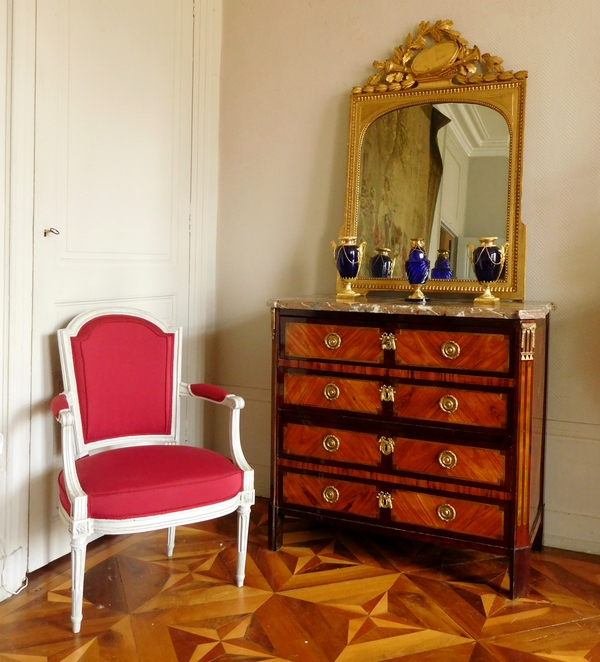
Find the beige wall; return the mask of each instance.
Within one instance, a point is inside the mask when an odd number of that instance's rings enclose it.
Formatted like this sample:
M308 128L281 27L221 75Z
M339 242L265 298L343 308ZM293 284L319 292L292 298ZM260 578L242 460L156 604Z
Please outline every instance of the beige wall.
M546 543L600 552L600 361L599 357L600 267L600 131L598 125L600 79L595 74L600 57L596 28L600 21L600 3L590 0L573 3L566 0L511 0L498 5L473 0L415 2L392 0L224 0L220 157L219 232L217 262L217 327L214 342L212 377L248 399L242 429L249 459L257 468L259 492L268 495L270 444L270 321L266 300L276 297L334 291L334 274L329 245L342 221L344 201L348 94L372 73L371 61L386 58L422 20L450 18L468 41L504 58L506 68L529 69L522 216L528 228L527 296L531 299L555 301L558 308L552 319L549 372Z

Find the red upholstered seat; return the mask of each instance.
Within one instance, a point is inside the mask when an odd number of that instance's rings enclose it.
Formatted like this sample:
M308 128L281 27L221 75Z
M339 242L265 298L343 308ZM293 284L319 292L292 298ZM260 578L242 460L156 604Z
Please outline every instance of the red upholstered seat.
M185 510L220 502L235 497L243 488L243 471L237 467L227 458L213 451L193 447L168 445L164 446L140 446L117 449L83 457L75 462L81 486L88 496L88 516L100 519L121 519L150 516ZM70 503L65 489L63 473L58 477L61 504L65 511L70 512Z

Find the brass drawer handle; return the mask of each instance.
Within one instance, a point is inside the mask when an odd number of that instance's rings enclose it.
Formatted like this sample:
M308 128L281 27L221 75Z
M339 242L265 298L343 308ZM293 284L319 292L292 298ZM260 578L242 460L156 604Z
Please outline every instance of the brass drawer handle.
M439 401L439 405L442 410L446 413L450 414L456 412L458 408L458 402L457 398L449 394L442 397Z
M456 455L452 451L448 450L444 450L438 454L438 460L441 466L446 469L453 469L457 464L458 459Z
M341 346L342 340L340 336L336 332L331 332L326 335L324 339L325 346L329 349L333 350L337 349Z
M325 450L331 453L336 452L340 446L340 441L335 435L329 434L324 437L322 444Z
M379 448L380 452L384 455L389 455L394 452L395 444L392 438L381 437L379 440Z
M380 492L377 496L379 508L383 508L392 509L393 503L393 499L391 494L387 492Z
M394 388L391 386L382 385L380 389L380 398L382 402L394 402L394 398L395 392Z
M452 505L445 503L447 504L442 504L437 507L437 514L440 519L446 522L450 522L454 520L456 516L456 512Z
M382 350L396 350L396 338L394 333L382 333L380 340L381 340L381 344Z
M336 400L339 397L340 393L339 387L332 383L330 383L325 386L323 390L323 394L326 399L330 401Z
M456 342L452 341L447 341L442 344L441 348L441 352L444 357L448 359L454 360L459 356L461 351L460 347Z
M328 503L332 504L338 501L339 497L339 493L337 489L333 486L328 486L323 489L322 494L324 500Z

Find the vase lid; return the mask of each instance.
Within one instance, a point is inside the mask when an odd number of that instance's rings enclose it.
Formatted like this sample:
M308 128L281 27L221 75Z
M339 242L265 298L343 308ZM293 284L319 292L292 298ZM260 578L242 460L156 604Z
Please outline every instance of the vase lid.
M355 236L349 236L345 237L339 237L338 241L339 245L353 245L357 244L357 237Z
M482 237L478 239L483 247L490 247L494 245L494 242L499 238L497 237Z
M425 245L424 239L420 238L412 238L411 241L411 248L419 248L424 249Z

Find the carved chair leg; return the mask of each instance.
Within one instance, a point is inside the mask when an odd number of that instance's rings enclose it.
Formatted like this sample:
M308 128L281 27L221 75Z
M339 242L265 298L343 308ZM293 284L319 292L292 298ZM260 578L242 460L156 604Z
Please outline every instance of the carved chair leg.
M238 553L237 562L236 583L238 587L243 586L245 575L245 568L249 527L250 511L250 505L240 505L237 510L238 516Z
M87 536L81 536L71 538L72 588L72 610L71 615L72 627L73 633L79 633L81 627L82 617L82 610L85 564L87 541Z
M175 526L167 528L167 556L172 558L175 542L175 533L176 527Z

